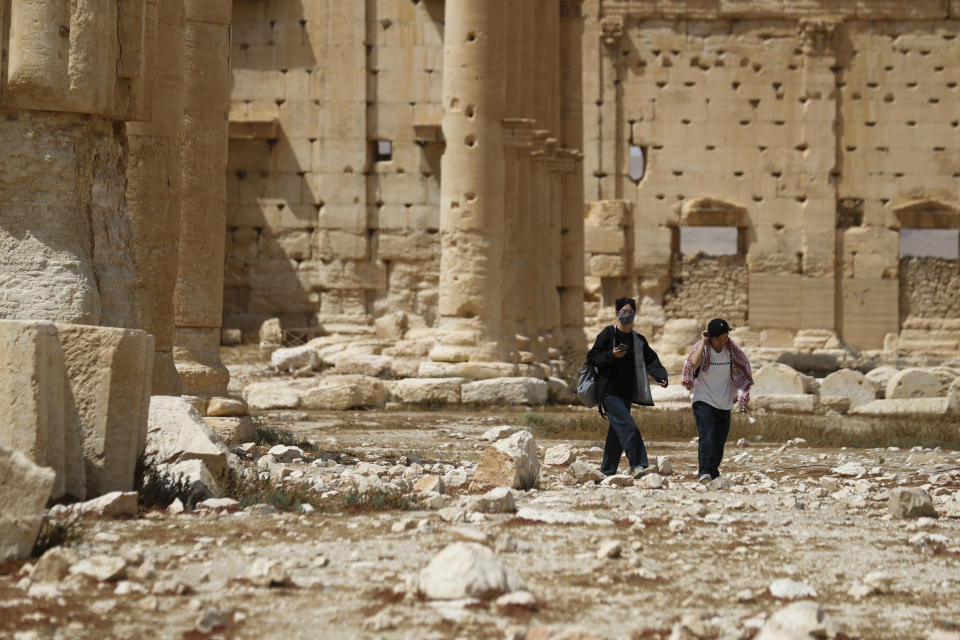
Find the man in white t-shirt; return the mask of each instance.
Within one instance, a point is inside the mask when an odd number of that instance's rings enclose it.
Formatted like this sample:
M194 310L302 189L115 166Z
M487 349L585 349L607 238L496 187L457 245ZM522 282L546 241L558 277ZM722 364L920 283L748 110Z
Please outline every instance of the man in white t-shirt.
M741 411L746 412L749 399L749 390L753 383L751 367L745 354L729 337L730 327L724 319L714 318L709 324L700 341L696 344L684 363L682 383L691 393L692 408L699 434L698 449L698 470L699 482L704 484L720 475L719 468L730 427L731 410L736 403L740 404Z

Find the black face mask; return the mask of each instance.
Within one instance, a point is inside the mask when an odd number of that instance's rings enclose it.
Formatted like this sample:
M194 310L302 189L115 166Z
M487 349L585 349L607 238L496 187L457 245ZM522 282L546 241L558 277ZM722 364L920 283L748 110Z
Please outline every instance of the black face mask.
M635 313L631 311L621 310L617 315L618 319L623 326L627 326L633 323L635 318Z

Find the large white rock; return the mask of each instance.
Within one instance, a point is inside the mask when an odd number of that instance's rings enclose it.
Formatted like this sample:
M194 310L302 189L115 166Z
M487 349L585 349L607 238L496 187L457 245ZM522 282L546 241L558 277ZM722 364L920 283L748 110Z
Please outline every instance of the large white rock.
M461 387L464 382L464 378L456 377L454 378L410 378L402 379L394 383L392 387L392 394L397 401L410 404L459 404L461 399Z
M132 516L138 512L138 493L134 491L126 492L115 491L105 494L94 499L71 506L73 510L83 514L95 514L102 517Z
M895 415L944 416L960 413L960 396L938 398L885 399L877 400L855 408L850 411L851 414L870 416Z
M482 495L472 498L470 505L471 510L483 513L511 513L517 510L514 494L511 488L503 487L498 487L488 491Z
M386 390L382 380L374 377L363 375L337 375L320 378L317 384L309 389L301 396L300 408L309 409L343 410L364 407L381 407L385 404L386 396Z
M40 528L45 507L53 489L56 474L52 469L36 465L20 452L8 448L0 444L0 563L27 556L31 552Z
M456 600L468 598L494 598L503 594L526 589L525 585L516 573L502 563L491 549L478 543L464 542L456 542L446 547L432 559L419 575L418 591L427 598L433 600Z
M220 486L217 479L200 459L190 459L170 464L164 464L158 465L158 470L166 473L175 478L185 479L190 489L190 496L194 503L213 496L219 493Z
M545 381L532 378L520 377L508 377L504 378L494 378L472 382L463 385L461 391L463 403L488 404L541 405L546 403L548 390L548 385Z
M262 323L259 332L259 343L263 346L278 346L284 343L282 326L279 318L270 318Z
M535 439L529 431L523 430L505 439L498 441L484 451L472 478L472 482L477 486L504 487L527 489L535 485L539 479L540 468Z
M882 398L885 396L887 386L889 382L900 370L896 367L889 365L881 365L868 372L865 376L867 380L873 384L878 391L878 396Z
M899 487L891 490L889 496L888 508L891 515L894 519L904 519L924 517L937 517L937 512L934 507L931 496L923 489L916 487Z
M545 450L544 465L549 466L566 466L577 460L568 444L559 444Z
M813 379L798 372L787 365L779 363L769 363L754 372L754 384L751 390L752 396L773 395L801 395L809 392L816 385Z
M221 441L228 445L233 444L238 444L251 441L255 438L256 432L256 427L250 416L232 417L212 417L208 416L203 419L216 434Z
M355 374L376 377L390 377L393 358L389 356L359 353L349 350L334 357L335 367L334 372L342 375Z
M278 372L292 372L303 369L316 369L322 366L322 360L318 352L311 345L302 345L297 347L283 348L276 349L271 355L271 364Z
M933 398L942 396L943 386L937 376L930 372L920 368L908 368L894 375L887 384L885 398L890 399Z
M798 582L785 578L776 580L769 587L770 594L775 598L783 600L790 600L817 597L816 589L807 584Z
M170 464L193 460L200 460L214 477L218 477L228 466L228 450L199 414L182 398L175 396L155 396L151 399L150 406L146 450L146 455L158 464Z
M876 388L873 383L868 380L865 375L856 370L846 369L841 369L827 376L822 382L820 388L821 398L840 397L849 399L851 408L866 404L876 399Z
M246 387L243 392L243 396L249 407L254 410L289 409L298 408L303 392L286 382L262 382L252 384Z
M774 613L769 619L754 640L823 640L833 638L837 635L837 628L832 620L817 603L810 601L801 601L790 605Z

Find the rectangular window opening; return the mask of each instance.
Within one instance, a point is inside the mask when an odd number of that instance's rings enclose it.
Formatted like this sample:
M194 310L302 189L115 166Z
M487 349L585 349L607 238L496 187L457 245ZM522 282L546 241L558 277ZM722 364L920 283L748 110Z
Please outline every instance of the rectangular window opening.
M698 254L710 256L736 255L740 254L738 238L738 228L731 226L691 226L689 227L680 227L680 253L685 256L694 256Z
M930 257L957 261L960 256L960 229L925 229L905 228L900 231L900 258L911 257Z
M392 142L389 140L376 140L375 157L375 162L388 162L392 160Z

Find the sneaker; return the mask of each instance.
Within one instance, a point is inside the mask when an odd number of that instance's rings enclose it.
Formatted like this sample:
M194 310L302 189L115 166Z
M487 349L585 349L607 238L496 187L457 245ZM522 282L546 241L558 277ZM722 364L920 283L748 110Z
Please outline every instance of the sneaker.
M702 485L706 485L707 484L712 480L710 476L707 474L703 474L699 476L698 483Z
M630 474L634 479L638 479L645 475L648 471L649 467L637 466L630 469Z

